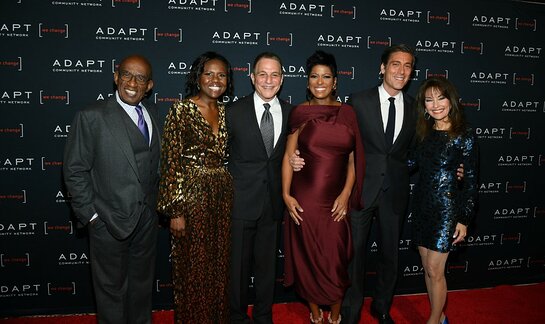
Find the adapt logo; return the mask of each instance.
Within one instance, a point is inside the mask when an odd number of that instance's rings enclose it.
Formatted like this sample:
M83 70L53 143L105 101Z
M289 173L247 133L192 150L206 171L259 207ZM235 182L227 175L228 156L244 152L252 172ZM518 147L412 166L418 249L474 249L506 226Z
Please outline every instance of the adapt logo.
M507 57L521 58L540 59L541 52L542 48L540 47L533 46L507 45L504 51L504 55Z
M176 62L171 61L168 65L167 70L167 74L172 75L186 75L190 73L190 69L191 65L184 61L180 61Z
M525 262L524 263L524 258L520 257L521 258L514 257L514 258L507 259L509 258L503 259L493 259L489 260L488 265L488 270L497 270L516 269L520 269Z
M395 22L416 23L420 23L424 17L423 12L419 10L387 9L383 8L380 12L380 20L383 21Z
M479 71L481 72L472 72L470 76L470 83L485 84L495 84L506 85L510 78L510 73L494 72L485 72Z
M526 167L529 166L533 166L535 161L534 158L536 157L533 155L499 155L498 159L497 160L497 165L500 167L518 167L522 166Z
M482 235L470 235L466 236L465 241L464 241L457 243L458 245L463 246L492 246L499 241L499 237L500 238L498 234L484 234Z
M502 220L521 219L525 219L529 217L531 212L533 212L533 208L529 207L516 207L512 208L498 208L494 210L493 215L493 219L496 220Z
M12 284L0 285L0 297L25 297L38 296L40 289L41 285L36 283L21 283L13 285Z
M54 128L53 133L53 137L56 138L67 138L69 134L71 125L70 124L67 124L63 125L56 125Z
M170 10L195 11L211 12L215 11L218 0L169 0L166 7Z
M305 67L301 65L284 65L282 67L284 78L306 78L306 74Z
M0 236L22 236L35 235L37 228L37 223L33 222L21 222L17 223L0 223Z
M27 23L1 23L0 26L0 37L30 37L30 33L32 25L33 24Z
M456 41L438 40L417 40L415 47L415 51L420 52L446 53L450 54L455 53L456 49L458 45Z
M474 15L472 21L472 26L475 27L489 28L504 29L508 29L512 23L512 18L508 17L494 16L478 15Z
M501 111L506 112L527 112L534 113L538 111L541 105L545 112L545 102L533 101L510 100L505 100L501 105Z
M121 41L145 41L147 36L148 29L139 27L119 27L107 26L103 27L99 26L95 32L95 39L98 40Z
M73 252L64 252L66 253L61 253L58 257L58 265L62 266L69 265L87 265L91 262L89 262L89 257L85 254L87 253Z
M24 90L14 90L4 91L0 90L0 104L21 105L27 105L31 104L31 96L34 91Z
M419 265L415 264L413 265L406 265L403 269L403 277L422 276L424 275L424 270L422 265Z
M104 72L104 70L106 59L94 59L62 58L57 58L53 60L52 67L52 72L59 73L100 73Z
M68 6L89 7L102 7L102 0L72 0L68 1L51 1L51 4L55 6Z
M289 2L281 2L279 8L279 14L282 15L305 16L308 17L323 17L326 13L327 8L325 4L313 3L314 2L309 3Z
M482 139L502 139L506 138L507 134L507 128L505 127L476 127L474 130L477 137L477 138Z
M36 158L32 157L18 156L16 157L10 157L0 158L0 171L31 171L33 167L34 159Z
M246 31L242 32L234 31L214 31L212 37L211 43L214 44L240 45L259 45L261 34L260 32Z
M353 35L324 34L320 34L317 38L317 47L330 47L349 48L353 48L357 49L360 48L360 44L363 44L364 40L363 36Z

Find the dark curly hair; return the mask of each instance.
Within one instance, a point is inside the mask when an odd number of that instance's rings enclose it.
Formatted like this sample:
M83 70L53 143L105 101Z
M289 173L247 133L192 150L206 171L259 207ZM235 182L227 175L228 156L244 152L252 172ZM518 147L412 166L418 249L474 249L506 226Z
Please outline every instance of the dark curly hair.
M428 89L435 89L448 99L450 103L449 119L451 126L448 131L449 137L455 137L464 133L466 129L467 125L463 109L460 103L460 97L454 85L447 79L443 77L431 77L423 82L420 86L415 99L416 111L418 115L416 131L418 139L421 141L430 133L433 128L434 123L434 119L429 117L425 109L425 94Z
M311 56L307 58L306 63L306 68L307 78L308 78L313 67L317 65L323 65L329 67L335 79L337 78L337 66L335 56L320 50L316 50ZM307 99L310 100L313 96L309 89L307 87L306 93ZM336 89L333 89L332 94L334 97L336 94Z
M189 74L187 78L185 92L186 90L186 96L188 97L196 95L199 91L198 81L200 77L203 72L205 64L209 61L215 59L219 60L225 64L227 68L228 75L227 84L227 88L224 94L228 96L232 95L234 90L231 65L228 60L223 56L215 52L209 51L202 54L195 59L191 66Z

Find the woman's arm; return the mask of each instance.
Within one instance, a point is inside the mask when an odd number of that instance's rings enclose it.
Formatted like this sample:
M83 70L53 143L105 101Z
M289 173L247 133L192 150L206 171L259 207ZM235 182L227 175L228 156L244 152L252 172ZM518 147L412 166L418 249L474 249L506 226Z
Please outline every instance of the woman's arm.
M334 221L340 221L345 218L348 211L348 203L356 177L355 172L354 156L354 152L351 152L348 159L346 179L343 189L335 201L333 205L332 212L332 217L334 217Z

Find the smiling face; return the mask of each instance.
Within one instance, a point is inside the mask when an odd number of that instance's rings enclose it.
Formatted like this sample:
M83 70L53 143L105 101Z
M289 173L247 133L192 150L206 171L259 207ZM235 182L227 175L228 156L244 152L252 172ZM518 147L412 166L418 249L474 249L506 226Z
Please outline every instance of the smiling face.
M438 123L450 124L449 115L451 107L451 103L449 99L442 94L437 88L429 87L425 92L425 100L424 98L425 108L426 112Z
M413 57L410 53L402 52L393 52L390 56L386 65L381 64L381 72L383 75L383 85L386 91L392 96L397 95L405 86L409 80L413 69Z
M308 81L308 88L314 98L319 100L322 99L329 99L333 91L336 87L337 78L334 77L330 67L326 65L315 65L312 69L309 74Z
M280 89L283 79L282 68L280 63L275 59L263 57L256 64L254 70L250 76L256 92L261 99L267 102L274 98Z
M200 89L200 96L204 96L208 97L212 99L217 99L226 91L228 82L228 74L227 67L224 62L218 59L212 59L204 64L203 72L199 77L198 82Z
M151 68L148 62L142 58L137 56L133 56L127 58L122 61L118 69L114 74L114 81L117 87L120 99L128 105L135 106L139 104L146 94L147 92L151 90L153 86L153 82L151 79Z

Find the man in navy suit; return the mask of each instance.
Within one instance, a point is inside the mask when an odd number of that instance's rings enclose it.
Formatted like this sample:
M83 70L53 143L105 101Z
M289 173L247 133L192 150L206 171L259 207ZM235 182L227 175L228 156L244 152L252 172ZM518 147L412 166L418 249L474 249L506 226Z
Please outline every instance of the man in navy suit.
M114 75L114 81L117 86L116 95L105 101L96 103L78 112L74 119L64 152L64 177L68 190L72 195L72 207L80 225L88 226L92 276L99 323L151 323L153 275L154 277L157 233L157 223L156 204L159 178L158 169L160 145L159 127L157 123L157 110L153 104L143 99L153 86L151 65L143 56L133 55L123 59Z
M278 230L284 207L281 191L281 164L285 147L287 123L291 105L276 98L283 82L282 64L280 58L275 54L266 52L258 55L254 61L251 77L255 92L235 102L226 109L226 117L229 140L229 153L228 168L233 177L235 193L232 215L231 266L230 281L231 323L251 323L247 314L248 300L248 287L250 280L250 272L253 264L254 274L255 301L253 311L253 323L272 323L272 308L276 275L276 258ZM273 122L274 137L271 149L266 147L260 128L265 123L264 118L269 112Z

